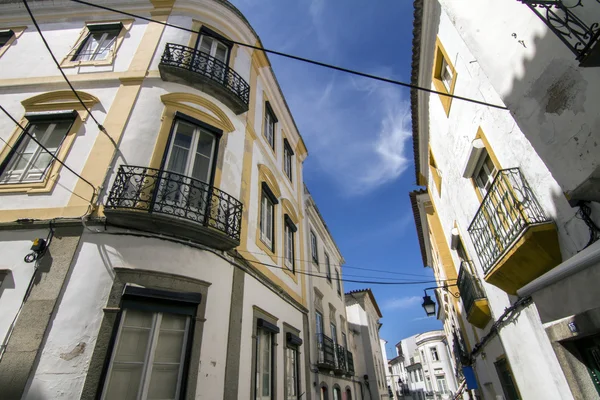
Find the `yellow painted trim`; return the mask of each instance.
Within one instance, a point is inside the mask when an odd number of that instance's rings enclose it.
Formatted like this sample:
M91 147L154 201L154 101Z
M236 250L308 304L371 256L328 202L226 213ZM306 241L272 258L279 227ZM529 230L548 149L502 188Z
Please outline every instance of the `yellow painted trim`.
M280 186L279 188L278 182L273 173L265 164L258 164L259 178L259 185L262 181L266 182L269 187L273 192L273 193L278 199L282 197Z
M232 132L236 129L233 124L226 114L221 108L209 100L203 97L189 93L171 93L161 96L161 101L166 105L176 107L190 114L190 115L222 130L226 133ZM217 116L215 117L200 109L193 107L185 103L191 103L207 109Z
M42 208L28 209L0 210L0 223L9 222L13 222L19 219L49 220L60 217L70 218L68 217L79 218L84 215L89 211L89 204L85 205L70 207Z
M132 19L126 19L124 20L112 20L100 21L96 20L90 21L86 21L84 27L81 31L77 40L68 53L62 60L60 64L61 68L70 68L82 66L97 66L112 65L115 59L119 49L127 33L133 24L134 20ZM113 48L106 59L104 60L77 61L72 59L79 48L90 32L87 24L108 23L116 23L121 22L123 26L117 37Z
M304 306L306 306L306 303L303 297L298 295L298 293L291 288L279 277L268 267L261 264L259 260L251 254L244 254L244 258L252 263L252 266L268 279L277 286L278 286L287 293L298 302Z
M276 149L277 141L278 121L275 125L273 134L274 136L274 147L272 147L265 136L265 118L267 110L266 103L268 102L270 103L267 95L265 91L263 91L262 101L263 103L263 110L261 122L261 138L260 143L262 143L264 148L268 148L270 152L273 156L275 161L277 160L277 153ZM272 105L270 109L273 109ZM274 116L277 118L277 115ZM275 110L272 111L275 112Z
M129 71L143 71L144 76L148 70L149 66L154 55L155 51L160 51L157 48L161 37L165 27L157 22L151 22L147 25L143 36L139 44L135 54L129 66ZM168 13L164 15L161 11L160 15L156 15L153 19L159 22L167 22L168 18Z
M294 223L294 224L298 225L300 223L300 219L293 205L287 198L283 198L281 201L283 212L284 214L288 214Z
M3 29L9 29L13 31L13 35L4 45L0 47L0 57L8 50L15 41L19 39L19 38L27 28L27 26L21 26L19 27L6 27L1 29L5 30Z
M438 196L441 197L442 193L442 177L440 173L432 151L431 147L429 147L429 166L436 188L438 192Z
M427 186L427 180L423 174L419 172L418 179L418 185L423 186Z
M85 82L93 82L118 81L129 78L134 79L144 79L145 77L156 78L160 78L160 74L158 70L147 72L143 71L109 72L100 72L92 74L85 74L69 75L69 81L78 83ZM39 90L41 85L52 86L58 84L64 84L64 78L58 74L54 76L48 76L24 78L4 79L0 79L0 87L13 87L34 86Z
M37 95L22 101L21 103L27 112L49 111L66 110L85 110L74 93L69 90L60 90ZM81 91L76 91L79 96L88 109L90 109L100 102L98 98L88 93Z
M192 29L194 32L190 34L190 39L188 43L188 47L195 48L196 43L198 38L198 32L201 30L202 26L206 26L210 30L226 38L230 39L228 35L222 31L207 23L199 20L193 19L192 22ZM233 69L235 60L239 46L235 43L229 51L229 59L228 66Z
M479 127L475 137L475 139L481 139L484 144L486 150L492 162L497 170L501 170L502 168L500 163L497 157L484 132L481 127Z
M252 55L251 59L253 66L254 64L257 69L270 66L270 63L267 57L265 52L261 50L254 49ZM254 46L262 48L262 44L259 39L257 41L254 45Z
M457 77L457 73L449 56L445 50L438 36L436 39L434 55L434 63L432 80L437 91L450 94L454 94ZM441 75L442 59L444 59L452 71L453 75L452 81L450 87L450 91L447 90L446 87L441 79ZM452 101L452 97L443 96L439 96L447 116L449 115Z

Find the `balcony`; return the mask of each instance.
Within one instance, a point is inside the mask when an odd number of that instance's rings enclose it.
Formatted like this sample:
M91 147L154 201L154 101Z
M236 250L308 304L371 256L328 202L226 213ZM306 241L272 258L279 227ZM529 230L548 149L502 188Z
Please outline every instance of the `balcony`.
M595 67L600 66L600 30L599 23L600 6L597 0L580 0L574 5L566 5L567 2L552 0L519 0L530 8L565 45L574 54L581 67Z
M343 347L343 346L336 343L330 338L323 334L317 334L317 341L318 357L317 366L322 369L334 371L337 374L346 375L344 374L353 375L354 373L354 362L352 353Z
M553 221L546 216L519 168L513 168L499 171L468 229L471 238L485 274L484 281L498 287L508 293L514 295L518 289L555 267L561 262L561 258L556 227Z
M121 165L105 205L104 211L108 221L114 225L171 235L195 241L220 250L227 250L239 246L242 218L242 203L228 194L201 181L182 175L162 170L136 166Z
M467 319L471 324L483 330L491 318L491 313L488 302L480 285L476 278L472 276L470 271L475 271L471 261L462 261L460 268L457 284L464 307L467 313Z
M192 48L172 43L168 43L162 56L159 68L162 80L189 85L217 98L238 115L248 111L249 103L250 88L247 82L231 68L219 60L205 53Z

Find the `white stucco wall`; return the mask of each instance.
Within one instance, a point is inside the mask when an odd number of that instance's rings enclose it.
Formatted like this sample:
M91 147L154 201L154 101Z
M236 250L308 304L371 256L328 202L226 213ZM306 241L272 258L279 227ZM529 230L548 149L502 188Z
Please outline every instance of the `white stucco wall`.
M206 298L206 313L202 341L200 370L198 377L197 398L213 399L222 396L225 366L228 327L233 266L219 257L207 252L163 240L102 234L85 233L81 239L80 248L74 260L67 286L55 316L32 381L25 397L29 399L68 398L79 397L83 386L103 314L114 277L114 267L166 272L205 281L211 283ZM85 349L81 354L69 360L65 355L73 350L80 343L85 343Z
M437 95L430 95L429 100L429 142L443 180L441 197L430 175L428 186L445 234L449 239L451 230L456 222L468 252L474 260L480 277L483 273L468 233L467 229L480 204L470 181L462 176L472 141L480 126L483 131L502 167L506 168L519 167L548 216L556 221L563 258L569 257L584 246L587 241L585 226L575 217L576 210L568 205L561 188L509 112L454 100L448 118ZM513 322L502 328L500 336L521 394L525 398L568 399L571 394L536 312L528 308ZM438 36L456 69L457 79L455 94L500 104L501 98L488 78L493 71L484 70L479 58L483 53L472 53L470 49L472 42L465 43L461 36L464 32L454 13L450 16L442 12L440 19ZM481 280L494 316L500 316L511 300L505 292ZM488 370L494 371L493 358L488 355L485 362L489 364ZM503 55L495 58L506 63L511 58ZM452 251L455 266L460 265L457 255ZM435 37L427 39L432 51ZM503 47L494 45L500 52ZM479 332L479 338L487 332ZM502 393L498 385L495 391ZM480 42L483 33L478 33ZM512 9L512 3L507 9Z
M532 10L520 2L484 0L471 4L463 1L439 0L443 8L470 50L473 57L469 59L463 55L463 61L478 60L472 66L474 70L481 69L491 85L511 110L517 124L544 161L563 190L571 190L584 180L600 164L600 157L595 149L600 141L600 121L595 111L600 100L600 81L597 68L585 68L579 67L574 55ZM588 22L597 22L600 16L600 6L595 1L583 0L584 7L571 10L577 15ZM504 132L512 138L516 136L509 129ZM456 93L465 94L457 89Z

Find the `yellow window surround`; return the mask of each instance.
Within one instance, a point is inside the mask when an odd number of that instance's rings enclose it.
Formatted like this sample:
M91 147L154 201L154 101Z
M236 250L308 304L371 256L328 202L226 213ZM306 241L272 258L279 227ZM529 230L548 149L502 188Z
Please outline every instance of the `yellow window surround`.
M433 69L433 82L437 91L450 94L454 94L455 85L456 85L457 74L449 56L438 38L436 38ZM452 99L451 97L440 95L439 96L447 116L449 115ZM451 81L448 88L446 85L443 78L444 74L444 64L446 64L451 72Z
M12 37L2 46L0 46L0 58L8 49L23 33L27 28L26 26L22 26L20 27L14 27L0 28L0 30L11 30L13 33Z
M277 199L281 198L281 191L273 173L265 164L259 164L258 167L259 172L258 187L258 211L257 215L258 217L256 227L256 235L255 239L256 245L268 255L276 265L282 264L278 258L276 242L275 241L277 237L277 225L276 221L278 221L277 212L278 208L275 203L273 213L274 214L273 221L273 248L268 248L270 247L261 240L260 219L262 216L262 199L263 193L262 184L265 183Z
M127 19L125 20L87 21L85 26L81 31L78 38L70 51L62 60L60 64L61 68L69 68L81 66L97 66L112 65L113 63L119 48L128 32L133 24L134 20L132 19ZM73 60L78 51L88 37L91 32L88 26L94 24L111 24L114 23L121 23L122 27L110 50L107 58L103 60L88 60L90 61Z
M198 34L203 26L209 30L214 32L226 39L229 37L221 31L206 23L194 19L192 23L192 27L193 33L191 33L190 38L188 43L188 47L195 49L198 38ZM239 46L237 44L233 44L230 49L229 52L228 66L233 69Z
M481 127L479 127L476 135L474 140L481 139L484 145L486 151L496 170L496 171L500 171L502 168L492 148L483 131ZM471 182L478 198L480 203L483 202L483 198L480 192L477 187L475 179L475 174L470 179Z
M300 220L294 206L286 197L281 200L282 208L282 227L286 224L285 218L286 214L299 231L294 234L294 258L296 258L296 254L298 254L298 248L299 238L301 234L300 229ZM282 269L297 283L297 274L287 268ZM281 243L285 243L285 229L282 229L282 234ZM294 262L298 268L297 260L292 261ZM285 265L285 258L284 263Z
M79 130L88 117L88 113L77 99L73 92L69 90L46 93L24 100L22 104L26 112L38 112L67 111L74 110L78 113L74 122L57 152L56 156L59 160L64 161L72 146ZM42 181L6 184L0 184L0 193L26 193L30 194L39 193L47 193L52 191L59 178L59 173L62 167L62 164L53 160ZM0 163L4 161L9 155L13 147L15 147L20 137L24 134L21 129L17 126L0 152ZM96 97L85 92L77 91L78 94L89 109L99 102ZM25 128L29 123L26 117L22 117L19 123Z
M442 176L437 166L437 164L433 155L431 148L429 150L429 165L432 176L433 179L438 192L438 196L441 197L442 191Z

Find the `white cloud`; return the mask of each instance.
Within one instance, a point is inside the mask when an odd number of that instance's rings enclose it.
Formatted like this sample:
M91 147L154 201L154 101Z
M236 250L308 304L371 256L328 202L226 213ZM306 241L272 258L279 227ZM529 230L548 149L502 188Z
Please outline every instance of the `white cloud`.
M346 195L358 195L370 192L379 187L395 180L409 167L410 161L406 156L406 145L411 137L410 124L410 107L408 102L401 97L399 89L386 84L369 82L357 84L356 80L343 76L339 78L332 78L326 83L316 82L307 86L305 80L287 91L294 114L300 125L301 134L305 137L311 157L316 160L319 171L328 174L341 188Z
M405 309L413 307L419 304L422 298L418 296L410 296L406 297L394 298L384 301L383 306L384 309Z

